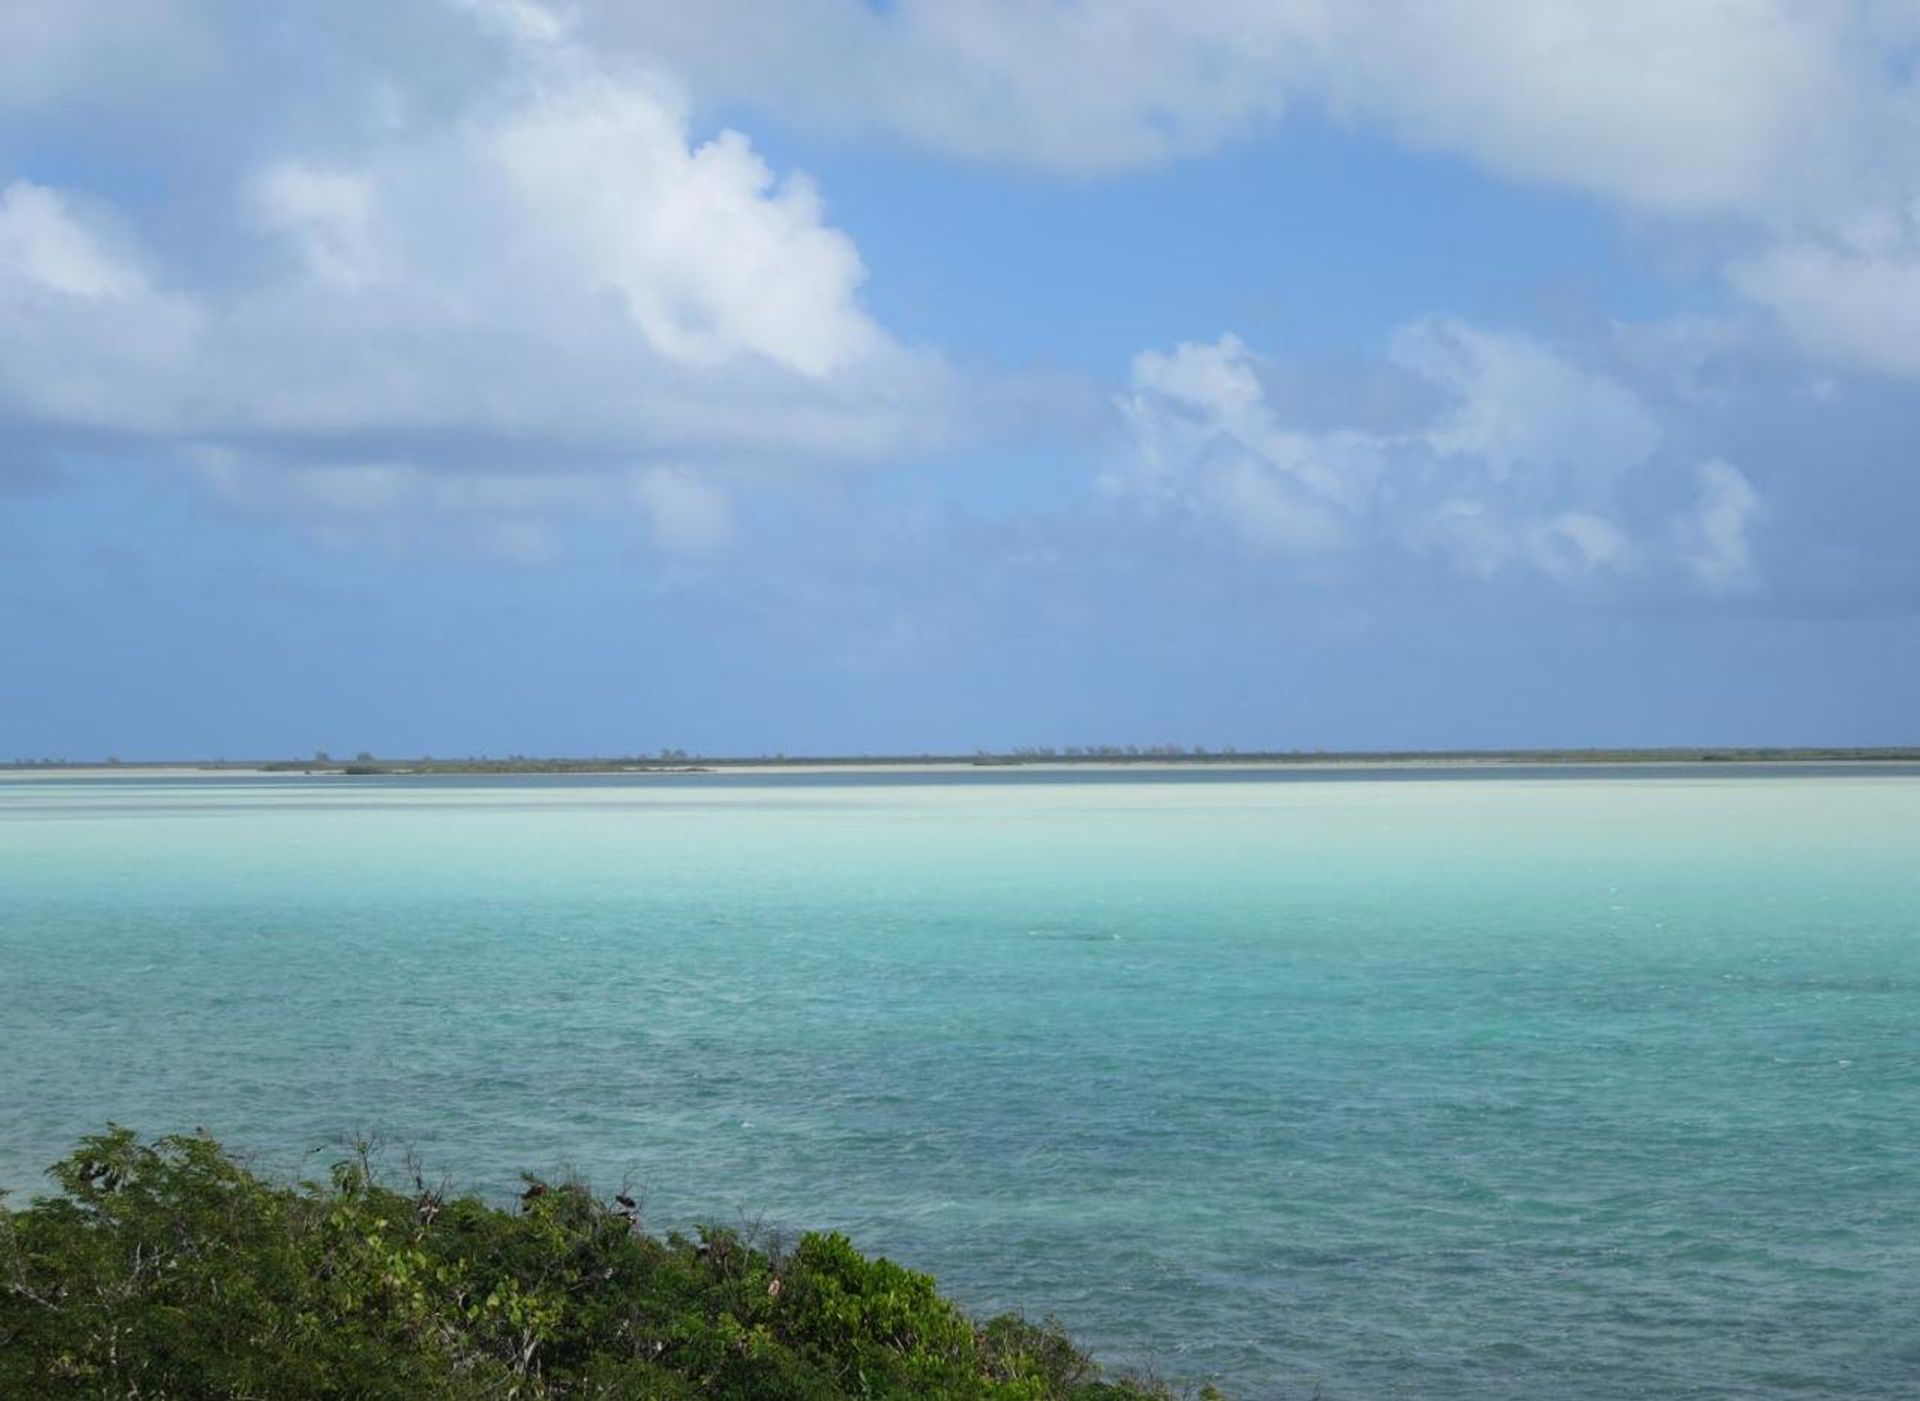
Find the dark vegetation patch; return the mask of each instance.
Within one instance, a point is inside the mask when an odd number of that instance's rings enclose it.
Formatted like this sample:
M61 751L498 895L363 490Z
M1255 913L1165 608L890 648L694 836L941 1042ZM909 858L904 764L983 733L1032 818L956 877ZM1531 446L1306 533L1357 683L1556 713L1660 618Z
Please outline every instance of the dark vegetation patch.
M839 1234L806 1234L791 1246L716 1227L658 1238L642 1229L636 1204L623 1193L603 1201L582 1184L531 1179L516 1210L381 1176L364 1150L335 1166L330 1184L277 1184L254 1174L206 1136L175 1136L144 1144L131 1130L110 1128L50 1170L62 1193L0 1214L0 1395L12 1397L537 1398L1005 1398L1009 1401L1110 1401L1175 1394L1156 1382L1108 1378L1055 1326L1007 1316L976 1324L937 1292L930 1277L861 1254Z

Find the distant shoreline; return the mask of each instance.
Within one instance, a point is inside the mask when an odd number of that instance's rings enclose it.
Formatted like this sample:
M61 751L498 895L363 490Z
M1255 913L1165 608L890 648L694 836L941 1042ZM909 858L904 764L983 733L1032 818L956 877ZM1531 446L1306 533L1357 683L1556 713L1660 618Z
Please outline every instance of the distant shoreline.
M97 779L132 778L536 776L771 775L790 773L855 774L958 773L1013 769L1046 773L1211 770L1476 769L1527 766L1705 766L1719 763L1789 767L1814 764L1920 764L1920 747L1857 748L1459 751L1352 753L1251 753L1027 754L792 758L774 757L640 759L508 759L430 760L367 757L354 760L167 761L104 763L39 763L0 765L0 782L56 777Z

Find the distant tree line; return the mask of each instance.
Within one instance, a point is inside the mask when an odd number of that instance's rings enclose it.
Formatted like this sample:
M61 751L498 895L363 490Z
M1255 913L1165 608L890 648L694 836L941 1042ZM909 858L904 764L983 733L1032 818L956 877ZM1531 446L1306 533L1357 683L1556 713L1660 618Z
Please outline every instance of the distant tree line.
M1852 761L1920 762L1920 746L1834 747L1690 747L1416 750L1245 749L1169 743L1025 745L1003 750L978 749L968 754L936 752L828 754L707 755L675 746L629 755L564 757L470 755L465 757L379 757L364 748L350 760L335 760L327 750L316 750L311 758L125 760L116 754L103 762L114 767L142 764L215 770L237 769L313 773L553 773L632 772L756 766L1078 763L1220 763L1449 762L1583 764ZM53 770L94 766L104 761L60 758L17 758L4 767L23 770Z

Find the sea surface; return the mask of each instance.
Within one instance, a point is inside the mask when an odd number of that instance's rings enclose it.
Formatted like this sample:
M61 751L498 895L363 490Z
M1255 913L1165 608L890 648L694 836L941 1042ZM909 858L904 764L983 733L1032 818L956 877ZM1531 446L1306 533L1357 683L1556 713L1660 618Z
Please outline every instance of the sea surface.
M504 1197L526 1170L578 1169L610 1192L632 1182L658 1228L709 1220L845 1229L861 1247L930 1271L969 1308L1055 1314L1101 1357L1255 1397L1910 1397L1920 1393L1920 769L1704 768L888 775L57 780L0 782L0 1184L31 1192L79 1135L116 1120L152 1134L204 1127L274 1171L323 1176L344 1135L374 1130L464 1186Z

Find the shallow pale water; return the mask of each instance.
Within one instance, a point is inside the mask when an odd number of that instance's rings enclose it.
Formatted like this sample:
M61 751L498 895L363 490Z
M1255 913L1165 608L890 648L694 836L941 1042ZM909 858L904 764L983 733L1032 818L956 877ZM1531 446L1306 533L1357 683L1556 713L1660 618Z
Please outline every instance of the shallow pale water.
M861 1246L930 1270L970 1307L1056 1313L1101 1355L1256 1396L1908 1396L1920 1388L1920 788L1915 771L1748 773L1714 769L1487 777L1205 774L1078 781L990 772L937 783L836 777L465 780L77 780L0 783L0 1183L33 1190L39 1169L110 1118L156 1133L202 1125L274 1168L320 1174L343 1132L377 1128L469 1186L505 1193L520 1169L572 1164L611 1189L631 1174L656 1225L746 1217L847 1230Z

